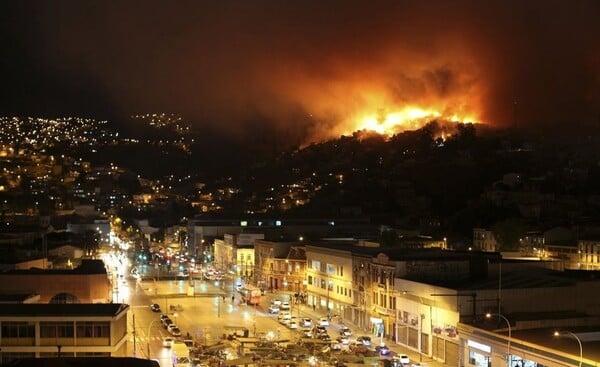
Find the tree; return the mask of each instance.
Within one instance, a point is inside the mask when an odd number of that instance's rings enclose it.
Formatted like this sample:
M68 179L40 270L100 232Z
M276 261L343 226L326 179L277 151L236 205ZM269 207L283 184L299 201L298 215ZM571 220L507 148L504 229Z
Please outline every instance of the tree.
M518 250L519 246L520 240L526 233L527 230L525 225L517 218L510 218L505 220L497 222L492 226L492 230L501 251L505 251Z
M393 247L396 243L398 239L398 236L395 230L386 230L381 233L380 242L381 247Z

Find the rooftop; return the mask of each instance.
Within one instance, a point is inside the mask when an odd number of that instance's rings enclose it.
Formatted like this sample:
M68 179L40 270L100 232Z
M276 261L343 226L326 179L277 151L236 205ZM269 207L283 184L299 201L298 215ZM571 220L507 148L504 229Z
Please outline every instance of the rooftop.
M118 303L105 303L83 304L41 304L36 303L32 304L0 304L0 317L4 317L8 316L17 317L21 316L25 317L38 316L74 316L78 317L89 316L116 316L123 312L127 312L130 305Z
M27 358L14 360L6 366L17 367L101 367L126 367L160 367L159 363L155 360L126 357L63 357L59 358Z
M46 269L34 268L22 270L11 270L0 274L1 275L12 275L35 274L70 274L75 275L88 274L86 275L95 274L106 274L105 266L103 261L101 260L83 259L81 265L74 269Z

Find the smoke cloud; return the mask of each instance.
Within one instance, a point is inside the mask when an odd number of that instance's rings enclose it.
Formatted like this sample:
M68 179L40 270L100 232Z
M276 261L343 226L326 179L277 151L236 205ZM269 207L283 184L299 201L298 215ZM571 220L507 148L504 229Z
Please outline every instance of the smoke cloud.
M597 123L600 113L600 47L600 4L596 1L373 1L256 1L125 2L106 3L82 2L20 2L4 6L2 32L9 54L0 65L0 73L10 86L2 93L2 113L75 113L125 116L142 112L176 112L199 126L209 126L239 137L267 132L290 142L314 141L353 131L356 116L369 111L376 113L413 106L471 118L497 126L581 124Z

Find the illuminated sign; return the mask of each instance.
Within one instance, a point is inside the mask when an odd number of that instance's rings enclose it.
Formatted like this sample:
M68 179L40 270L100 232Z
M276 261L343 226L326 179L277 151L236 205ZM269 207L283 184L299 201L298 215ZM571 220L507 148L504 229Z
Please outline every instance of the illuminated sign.
M491 347L487 345L483 344L470 340L468 340L467 343L468 346L485 352L490 353L491 353Z

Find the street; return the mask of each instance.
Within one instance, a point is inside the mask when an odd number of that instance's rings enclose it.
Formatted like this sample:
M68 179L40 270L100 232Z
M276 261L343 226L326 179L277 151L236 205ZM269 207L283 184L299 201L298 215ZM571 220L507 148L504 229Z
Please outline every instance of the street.
M278 322L277 316L267 313L270 302L275 299L289 302L291 306L291 314L296 317L306 317L316 320L325 315L325 311L302 305L294 304L291 293L278 292L265 294L262 298L259 306L240 304L240 298L234 287L236 283L230 277L219 281L209 280L157 280L149 279L140 281L133 279L128 280L129 291L123 293L123 301L131 305L128 322L130 335L127 351L128 356L157 359L162 367L172 367L171 350L162 345L163 338L170 335L159 320L160 313L166 313L180 329L182 334L181 339L191 339L198 344L209 346L218 343L227 332L233 328L243 327L249 331L249 336L271 333L278 336L280 340L297 340L300 334ZM352 328L354 341L358 335L371 335L364 330L360 330L355 326L333 319L327 330L332 339L337 338L343 325ZM395 354L407 354L414 363L423 357L417 353L387 341L391 351L390 357ZM427 358L422 360L429 366L444 366L440 363ZM162 312L153 312L149 306L154 303L160 306ZM372 336L374 346L380 344L380 340ZM232 294L235 300L232 304Z

